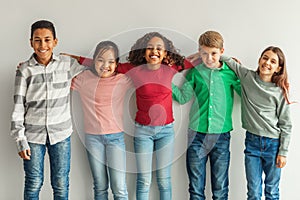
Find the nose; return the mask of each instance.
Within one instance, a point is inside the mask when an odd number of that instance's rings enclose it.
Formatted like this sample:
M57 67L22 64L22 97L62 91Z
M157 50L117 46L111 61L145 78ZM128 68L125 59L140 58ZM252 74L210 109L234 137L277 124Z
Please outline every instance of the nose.
M42 40L41 39L40 46L43 47L46 45L46 42Z
M271 63L270 59L267 59L266 62L267 64L271 64Z
M208 60L212 60L212 55L210 54L208 54L207 58Z
M103 68L109 68L110 65L109 62L104 62L103 64Z

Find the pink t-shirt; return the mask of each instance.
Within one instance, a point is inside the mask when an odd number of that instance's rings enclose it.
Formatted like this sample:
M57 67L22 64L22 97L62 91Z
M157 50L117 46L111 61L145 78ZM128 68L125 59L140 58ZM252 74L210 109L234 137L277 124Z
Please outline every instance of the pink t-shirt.
M81 99L83 108L84 116L84 124L85 132L91 134L108 134L117 133L123 131L123 107L125 95L127 90L132 86L132 82L126 75L122 74L118 74L114 76L107 78L101 78L97 76L92 72L90 70L86 70L73 79L72 85L72 89L79 92Z

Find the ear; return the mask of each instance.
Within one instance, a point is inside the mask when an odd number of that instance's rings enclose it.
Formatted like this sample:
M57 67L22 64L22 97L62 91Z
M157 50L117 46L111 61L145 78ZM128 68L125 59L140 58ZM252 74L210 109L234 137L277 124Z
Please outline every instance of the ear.
M276 73L280 72L282 68L283 67L278 66L277 70L276 68Z
M221 48L220 50L221 56L224 52L224 48Z
M58 38L54 39L54 47L56 47L58 43L58 39L56 39Z
M30 45L33 49L33 42L32 44L33 40L32 39L28 40L30 41Z

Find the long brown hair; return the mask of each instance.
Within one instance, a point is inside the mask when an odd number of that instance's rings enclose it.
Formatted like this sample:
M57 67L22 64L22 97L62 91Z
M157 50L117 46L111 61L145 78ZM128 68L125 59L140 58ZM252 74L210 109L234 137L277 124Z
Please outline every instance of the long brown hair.
M286 66L286 61L285 56L282 50L278 47L273 46L269 46L262 52L260 57L259 60L261 59L264 53L268 51L272 51L273 53L277 54L279 61L280 72L275 72L272 77L271 81L274 83L283 90L284 96L286 100L289 104L291 103L288 98L289 93L289 89L288 76ZM259 67L257 70L258 74L259 72Z

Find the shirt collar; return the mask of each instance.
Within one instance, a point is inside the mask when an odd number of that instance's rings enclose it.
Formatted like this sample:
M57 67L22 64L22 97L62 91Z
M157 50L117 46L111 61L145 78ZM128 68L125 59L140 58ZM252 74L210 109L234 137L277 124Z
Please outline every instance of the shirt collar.
M31 66L40 65L36 59L35 58L35 53L33 53L30 58L29 61L29 65ZM56 54L52 54L52 58L50 62L55 61L59 61L60 59L60 57L55 55Z
M214 69L208 67L203 63L202 62L202 66L206 68L206 69L215 70L219 70L230 69L226 64L225 62L222 62L222 66L218 68L214 68Z

